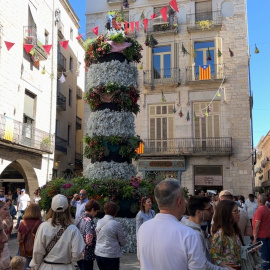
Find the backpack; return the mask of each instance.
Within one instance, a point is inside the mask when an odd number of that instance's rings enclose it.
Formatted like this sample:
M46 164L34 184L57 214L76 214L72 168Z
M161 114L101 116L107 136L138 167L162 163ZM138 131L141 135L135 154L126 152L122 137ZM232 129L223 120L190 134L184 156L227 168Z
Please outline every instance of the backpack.
M28 257L32 257L34 244L35 236L35 235L33 232L36 226L36 225L41 221L37 220L32 229L29 229L25 221L23 220L22 222L24 226L25 226L27 230L26 232L22 237L19 243L19 246L20 256Z

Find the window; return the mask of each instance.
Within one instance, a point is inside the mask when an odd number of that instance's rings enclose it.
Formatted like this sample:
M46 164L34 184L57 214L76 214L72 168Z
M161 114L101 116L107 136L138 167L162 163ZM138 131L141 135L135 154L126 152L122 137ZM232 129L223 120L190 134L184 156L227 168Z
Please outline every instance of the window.
M58 120L56 120L56 128L55 132L56 136L59 136L60 132L60 121Z
M45 29L45 35L44 33L45 37L45 45L48 45L49 43L49 34Z
M74 29L70 28L70 39L73 40L73 30Z
M220 136L220 103L219 101L215 101L211 104L210 108L210 112L209 112L207 117L205 116L206 106L210 103L206 102L194 102L193 105L193 111L195 112L196 116L196 121L194 121L194 134L195 138L221 137Z
M73 59L74 58L70 57L69 65L69 69L72 73L73 69Z
M149 131L150 147L153 148L165 148L172 147L174 135L174 120L173 105L168 104L164 105L149 105L149 119L150 127Z
M195 5L195 20L198 21L211 20L213 19L212 14L212 1L203 1L201 2L196 2Z
M68 134L67 139L67 143L70 147L71 143L71 125L68 125L68 132L67 136Z
M32 138L34 135L34 131L35 111L35 102L36 96L30 92L26 90L25 92L24 101L24 108L23 127L23 140L25 145L31 146L31 142Z
M72 91L73 90L69 89L69 99L68 103L69 101L69 106L72 106Z
M161 47L156 47L152 49L153 59L153 65L154 79L169 78L171 78L171 46L163 46Z

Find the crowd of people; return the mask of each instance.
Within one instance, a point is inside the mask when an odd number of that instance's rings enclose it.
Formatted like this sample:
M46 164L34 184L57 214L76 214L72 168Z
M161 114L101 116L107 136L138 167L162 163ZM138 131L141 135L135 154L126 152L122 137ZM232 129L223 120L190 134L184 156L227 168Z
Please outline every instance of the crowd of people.
M176 269L205 269L209 270L236 269L244 269L241 248L250 243L263 242L260 247L261 257L264 261L270 262L270 211L267 205L267 196L260 194L257 199L252 193L246 201L243 197L235 198L229 190L223 190L216 196L210 196L202 190L198 191L198 195L185 198L183 189L178 180L170 178L160 182L153 191L160 212L156 214L152 207L152 199L149 195L140 199L140 210L136 216L137 254L141 270ZM102 207L96 200L88 199L87 192L82 190L74 195L70 203L64 195L59 194L53 197L51 207L43 222L38 202L41 195L37 192L32 202L22 188L16 200L19 213L17 222L18 228L17 238L19 245L18 255L10 259L10 254L8 248L8 241L12 228L12 218L16 215L12 207L15 199L9 198L0 201L0 270L55 269L75 269L75 263L80 270L93 269L95 259L100 270L120 270L121 247L126 246L126 236L121 224L115 220L119 207L111 200L104 205L105 216L95 224L94 219ZM263 269L269 269L270 264L258 260ZM75 219L71 215L71 207L76 207Z

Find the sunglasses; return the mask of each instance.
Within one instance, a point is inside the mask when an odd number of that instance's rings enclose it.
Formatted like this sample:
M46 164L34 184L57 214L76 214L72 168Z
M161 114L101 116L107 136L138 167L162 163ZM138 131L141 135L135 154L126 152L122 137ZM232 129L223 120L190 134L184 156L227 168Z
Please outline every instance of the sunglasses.
M80 197L81 196L87 195L84 193L79 193Z

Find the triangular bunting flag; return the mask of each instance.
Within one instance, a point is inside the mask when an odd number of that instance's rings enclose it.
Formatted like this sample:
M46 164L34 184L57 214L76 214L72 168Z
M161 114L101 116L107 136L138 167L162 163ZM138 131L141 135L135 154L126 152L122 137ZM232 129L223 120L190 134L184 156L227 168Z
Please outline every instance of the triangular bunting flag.
M164 22L167 22L167 6L164 6L161 10L160 8L160 12L163 18Z
M8 51L12 48L15 43L10 42L6 41L5 42L6 46Z
M134 22L130 22L130 27L132 32L134 32Z
M50 54L50 51L52 47L52 45L42 45L47 54Z
M93 33L98 36L98 32L99 26L96 26L96 27L92 29Z
M234 57L234 55L233 51L229 48L230 57Z
M129 22L125 21L125 30L129 29L128 28L128 23Z
M177 12L179 12L176 0L171 0L169 3L172 8Z
M86 34L82 34L76 37L77 40L81 39L83 35L84 35Z
M143 21L144 24L145 32L147 32L148 24L148 20L146 17Z
M157 17L156 13L155 13L151 15L151 20L152 20Z
M68 47L68 44L69 40L65 40L67 41L62 41L58 43L61 45L66 51Z
M24 44L23 46L27 54L28 53L30 52L34 45L30 44Z
M257 46L256 45L255 43L255 49L254 53L257 54L259 54L259 50Z
M60 78L59 79L60 82L63 83L66 81L65 77L62 71L62 74Z
M41 74L45 75L44 74L46 73L45 66L44 66L41 72Z
M33 57L35 53L35 49L33 47L29 53L29 55L30 53Z
M139 32L139 21L136 21L135 24L136 24L137 32Z

